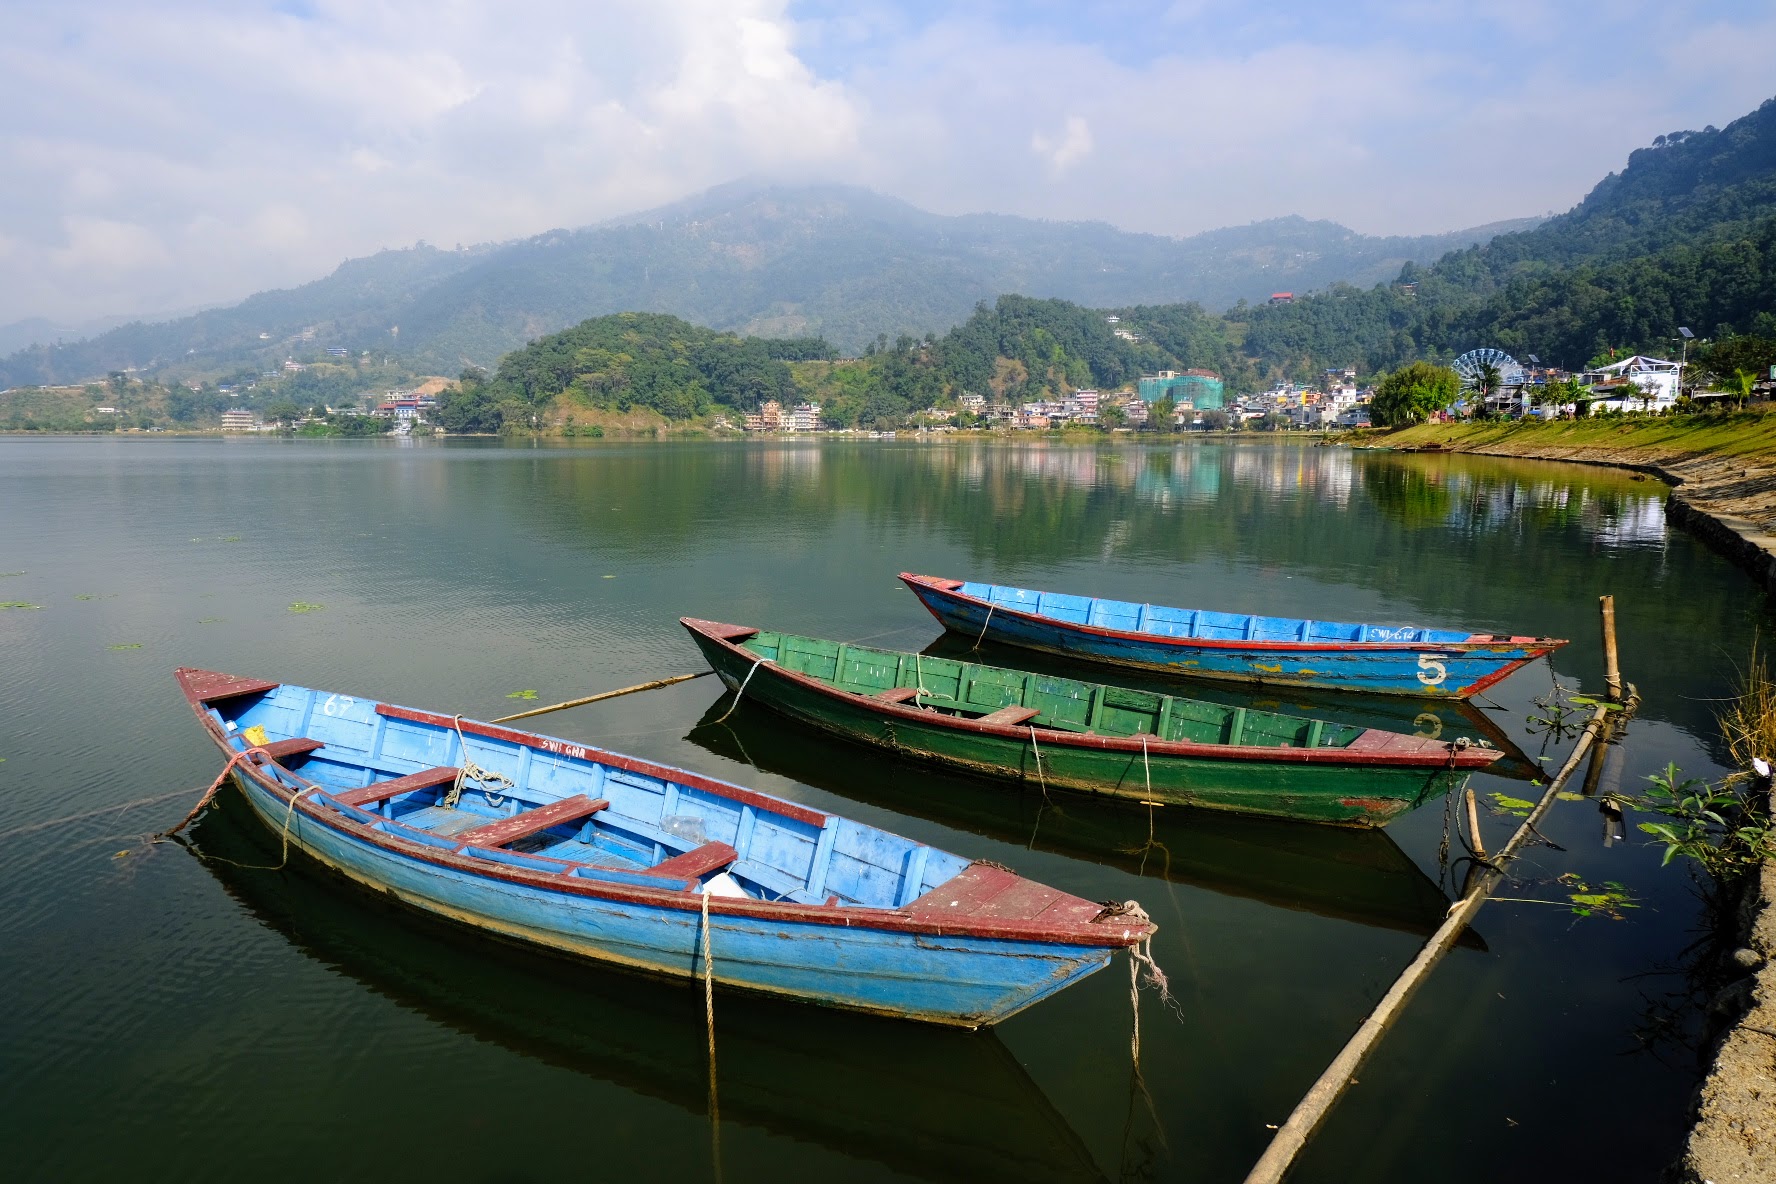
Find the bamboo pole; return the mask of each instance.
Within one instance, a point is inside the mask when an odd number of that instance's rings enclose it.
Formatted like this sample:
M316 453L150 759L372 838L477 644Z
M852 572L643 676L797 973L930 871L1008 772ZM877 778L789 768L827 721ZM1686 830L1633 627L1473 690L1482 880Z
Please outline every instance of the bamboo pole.
M529 718L595 702L673 685L712 674L714 670L706 670L697 673L674 676L567 701L491 720L490 723L505 723Z
M1613 595L1600 596L1601 623L1605 665L1606 688L1609 701L1613 703L1621 703L1623 698L1623 686L1619 670Z
M1422 982L1471 921L1490 892L1503 877L1503 869L1517 855L1598 736L1610 709L1600 703L1571 753L1535 807L1469 893L1453 907L1445 921L1401 975L1278 1130L1269 1147L1245 1179L1245 1184L1279 1184L1309 1139L1354 1079L1355 1072Z
M1466 814L1471 844L1475 855L1482 859L1486 859L1486 851L1482 840L1478 823L1476 797L1472 787L1464 789Z

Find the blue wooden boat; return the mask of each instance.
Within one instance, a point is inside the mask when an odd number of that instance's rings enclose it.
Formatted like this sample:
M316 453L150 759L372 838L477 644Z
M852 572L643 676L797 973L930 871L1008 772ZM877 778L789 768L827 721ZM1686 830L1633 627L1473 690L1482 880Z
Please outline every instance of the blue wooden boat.
M294 847L362 884L487 933L658 974L702 978L706 914L714 980L724 985L861 1011L970 1028L996 1023L1106 965L1114 952L1147 939L1151 924L1024 879L997 865L968 860L854 821L685 771L504 727L294 686L183 667L178 682L213 742L231 758L231 775L255 813Z
M1484 690L1523 666L1566 644L1565 640L1227 613L1125 602L906 573L900 577L945 628L959 634L1078 659L1207 679L1392 695L1464 699Z

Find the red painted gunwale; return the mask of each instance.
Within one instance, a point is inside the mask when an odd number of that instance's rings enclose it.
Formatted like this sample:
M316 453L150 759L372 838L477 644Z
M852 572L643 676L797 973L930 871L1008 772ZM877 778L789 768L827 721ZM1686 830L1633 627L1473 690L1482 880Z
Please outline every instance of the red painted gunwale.
M1476 748L1454 749L1446 743L1368 728L1344 748L1308 748L1214 745L1182 740L1136 739L1048 729L1037 725L1043 745L1186 757L1323 765L1375 765L1478 770L1504 755L1500 750ZM760 675L785 679L833 700L883 716L911 719L956 730L1025 740L1032 725L994 725L925 710L850 692L768 661ZM761 631L757 629L686 617L679 620L684 626L753 663L757 656L736 643Z
M1139 944L1154 927L1128 917L1111 918L1112 925L1090 922L1102 906L1065 894L1042 911L1063 914L1044 923L1043 918L960 919L950 924L933 923L905 911L761 901L711 895L707 904L710 913L935 936L959 936L1115 949ZM550 873L469 857L385 833L304 797L296 797L294 809L312 822L395 854L482 877L555 892L696 913L706 907L701 894L665 888L646 888L589 880L558 872ZM462 719L463 731L496 738L511 738L540 752L584 757L794 816L825 820L825 814L680 770L514 730ZM181 689L212 742L227 757L236 754L224 729L207 713L210 704L282 686L183 666L175 671ZM272 768L299 782L301 778L276 763L239 762L235 769L287 805L295 792L270 775ZM378 704L378 713L453 726L454 717ZM933 897L964 881L979 864L970 863L953 879L925 894ZM1020 882L1045 887L1018 876Z
M1280 653L1329 650L1352 653L1368 653L1388 651L1445 653L1478 651L1496 647L1528 648L1532 651L1523 658L1457 691L1463 697L1485 690L1523 666L1569 643L1562 639L1471 634L1465 642L1285 642L1266 640L1171 638L1159 635L1068 622L995 604L961 592L963 581L903 572L898 577L912 589L924 588L948 594L991 611L996 615L1009 615L1040 624L1102 637L1185 648L1257 650ZM925 606L941 624L941 617L930 605Z

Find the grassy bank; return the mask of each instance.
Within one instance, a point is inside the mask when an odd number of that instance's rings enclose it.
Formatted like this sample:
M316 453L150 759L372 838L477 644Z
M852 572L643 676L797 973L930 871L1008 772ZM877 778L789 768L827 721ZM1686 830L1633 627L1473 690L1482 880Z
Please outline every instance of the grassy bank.
M1776 460L1776 409L1765 407L1722 415L1602 417L1575 421L1515 421L1463 424L1429 424L1363 434L1364 442L1401 448L1444 448L1500 455L1545 456L1558 453L1582 460L1589 454L1618 463L1633 463L1637 455L1649 463L1684 457L1708 457Z

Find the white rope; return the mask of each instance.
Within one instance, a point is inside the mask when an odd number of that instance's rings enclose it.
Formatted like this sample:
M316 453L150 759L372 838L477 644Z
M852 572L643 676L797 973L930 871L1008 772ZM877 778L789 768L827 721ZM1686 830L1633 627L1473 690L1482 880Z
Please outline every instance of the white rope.
M1143 850L1141 870L1144 874L1146 856L1154 844L1155 828L1154 810L1156 805L1152 795L1150 767L1148 755L1147 734L1141 733L1145 786L1145 804L1147 808L1149 827L1149 831L1147 843Z
M709 907L711 893L708 885L703 885L701 911L702 945L704 972L704 994L709 1073L708 1093L712 1140L712 1158L715 1180L721 1181L720 1126L717 1081L717 1067L713 1007L713 975L712 942Z
M440 799L439 806L448 809L455 809L468 781L474 780L490 805L497 807L504 805L505 798L494 790L509 790L516 787L513 780L500 774L484 769L469 758L466 740L461 725L461 716L457 715L452 718L461 749L461 765L449 791Z
M1048 801L1048 793L1042 769L1039 747L1037 743L1035 729L1032 724L1029 729L1030 736L1038 779L1045 801Z
M1139 1069L1140 1040L1139 991L1142 985L1157 990L1162 1004L1178 1012L1178 1003L1169 991L1169 980L1152 955L1151 947L1158 928L1138 902L1130 900L1120 905L1120 914L1132 917L1149 926L1149 933L1141 942L1129 947L1132 1021L1131 1052L1135 1067ZM1138 963L1145 968L1145 982L1141 981Z
M738 706L751 679L759 667L773 660L766 658L761 658L756 661L743 680L741 685L737 691L733 702L723 716L712 722L719 723L724 723Z
M921 654L915 651L916 692L914 698L915 706L919 706L921 698L929 694L923 684Z
M989 601L989 610L983 622L982 628L970 652L977 652L980 645L990 624L991 618L996 605Z

